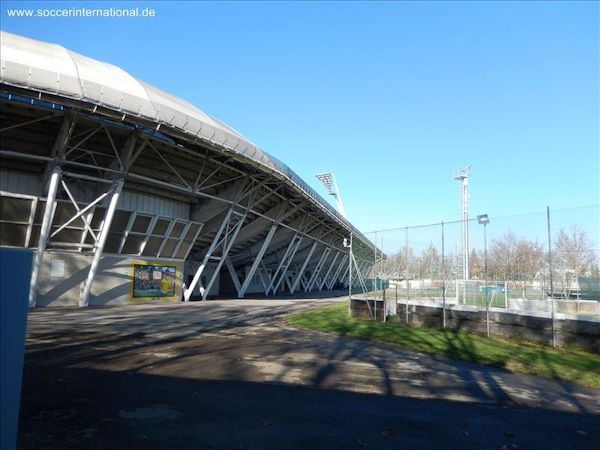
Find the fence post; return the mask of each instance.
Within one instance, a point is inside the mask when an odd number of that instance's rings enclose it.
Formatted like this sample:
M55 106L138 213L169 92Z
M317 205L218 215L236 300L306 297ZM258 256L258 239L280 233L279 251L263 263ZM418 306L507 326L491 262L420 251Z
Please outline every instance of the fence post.
M378 289L377 282L376 270L377 260L377 231L375 231L374 240L374 262L372 271L373 273L373 288L374 298L378 297L377 296L377 287Z
M444 269L445 257L445 252L444 229L444 223L442 220L441 225L441 241L442 245L441 262L442 286L443 306L443 328L446 329L446 292L445 273Z
M405 320L408 325L409 319L409 314L408 312L410 293L409 266L408 259L409 258L408 227L406 227L405 232L405 264L406 268L405 272L405 277L407 286L407 290L405 308Z
M387 322L387 316L386 299L385 286L383 282L382 281L382 286L383 292L382 296L383 302L382 300L383 314L383 322ZM376 304L375 307L376 309Z
M549 206L547 206L547 223L548 245L548 260L550 275L551 313L552 331L552 343L553 347L556 347L555 322L555 312L554 299L553 282L552 259L551 236L550 217L550 213Z
M351 231L350 235L349 250L348 248L349 255L348 261L349 259L348 279L349 299L348 306L348 315L350 318L351 314L351 305L352 297L351 299L352 289L352 271L353 247L352 249L353 241L353 235Z

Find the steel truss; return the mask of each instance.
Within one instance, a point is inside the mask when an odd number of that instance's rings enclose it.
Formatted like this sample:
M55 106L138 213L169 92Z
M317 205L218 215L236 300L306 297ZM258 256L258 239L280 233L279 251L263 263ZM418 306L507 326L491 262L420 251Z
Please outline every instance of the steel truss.
M253 203L253 195L259 186L254 183L248 183L250 189L244 190L246 186L242 183L240 193L235 204L229 207L199 267L196 271L191 283L184 292L184 300L189 301L194 290L199 281L201 276L207 265L210 261L216 262L216 266L206 286L200 285L200 292L203 300L205 301L216 279L223 264L226 263L230 273L236 274L228 257L229 252L234 243L239 232ZM242 207L238 203L249 196L246 207L241 211L237 210ZM236 279L234 283L239 284Z
M328 267L327 271L323 277L318 281L318 290L321 291L326 284L330 274L334 268L337 260L341 254L341 252L336 252Z
M341 272L348 267L347 263L348 259L348 255L344 253L342 260L331 278L326 282L326 286L328 290L331 290L338 280L343 279L344 279L344 275L340 276Z
M218 158L206 148L202 152L166 141L152 131L64 108L47 115L5 127L0 131L5 132L61 117L63 121L50 155L46 156L1 148L0 157L43 162L47 167L47 195L30 287L30 306L36 306L39 271L46 248L62 248L93 253L92 263L81 294L80 305L87 307L92 286L106 243L119 198L126 182L140 183L161 191L178 192L192 198L201 198L223 204L227 209L195 275L192 283L185 289L184 298L189 299L208 263L215 262L216 268L205 286L200 286L203 300L207 297L223 264L228 268L239 297L243 297L254 277L258 277L267 294L276 294L284 282L292 293L302 284L304 290L331 288L340 277L347 255L343 256L339 265L334 268L339 258L339 245L344 233L322 218L314 217L310 202L300 197L292 198L281 192L281 185L270 186L276 181L270 174L248 173ZM230 253L239 234L244 233L247 217L266 221L248 230L248 233L266 233L255 252L243 281L239 277L234 266L237 253L232 257ZM163 238L156 256L163 257L163 250L176 220L172 218L165 235L153 235L153 227L160 218L152 217L145 233L133 231L132 227L140 213L133 212L118 247L118 254L123 251L129 239L135 237L143 240L138 254L144 253L149 241L154 238ZM264 263L275 241L277 230L290 229L293 234L275 268L267 268ZM171 160L168 152L180 152L203 162L193 179ZM164 172L158 177L133 165L143 153L153 155L164 164ZM74 208L74 214L66 221L53 229L53 219L59 197L64 194ZM175 250L169 254L181 258L179 249L189 229L195 242L205 230L199 222L183 221L185 229ZM70 179L95 184L93 200L79 201ZM74 223L82 224L83 231L78 242L60 242L56 238ZM241 198L228 198L212 192L216 189L228 188L241 182L245 187ZM286 204L279 212L263 212L257 207L265 201L275 201ZM307 279L306 274L317 245L323 246L323 251ZM87 144L101 138L106 140L106 151L95 150ZM106 208L99 226L93 227L94 213L99 207ZM301 225L285 221L300 214L310 219ZM302 261L296 261L303 252L300 247L301 242L308 242L308 252ZM87 126L75 132L76 125L84 119ZM121 140L112 134L114 129L120 129ZM337 252L327 266L332 249ZM336 235L331 239L324 239L329 234ZM239 203L247 199L245 206Z

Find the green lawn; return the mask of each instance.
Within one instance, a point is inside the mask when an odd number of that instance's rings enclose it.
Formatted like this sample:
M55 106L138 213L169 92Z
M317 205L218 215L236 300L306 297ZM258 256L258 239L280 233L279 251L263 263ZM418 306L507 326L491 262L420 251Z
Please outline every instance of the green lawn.
M600 387L600 355L574 346L556 349L542 345L495 338L491 339L471 333L408 326L395 322L382 323L364 319L348 317L348 304L345 302L319 307L287 316L287 321L293 325L313 329L364 339L376 342L394 344L410 350L439 354L476 363L493 365L515 371L523 372L555 379L559 379L594 387Z

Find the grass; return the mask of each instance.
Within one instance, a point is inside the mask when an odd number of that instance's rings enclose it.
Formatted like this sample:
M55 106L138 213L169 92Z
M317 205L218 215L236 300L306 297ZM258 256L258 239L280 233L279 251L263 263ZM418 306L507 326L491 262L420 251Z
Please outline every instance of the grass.
M289 315L286 320L293 325L367 340L380 343L393 344L411 350L442 355L475 363L492 365L514 371L527 373L554 379L564 380L583 385L600 388L600 354L577 347L554 348L539 344L496 338L491 339L471 333L466 332L407 326L396 322L383 323L365 319L348 317L348 305L344 302L311 309Z

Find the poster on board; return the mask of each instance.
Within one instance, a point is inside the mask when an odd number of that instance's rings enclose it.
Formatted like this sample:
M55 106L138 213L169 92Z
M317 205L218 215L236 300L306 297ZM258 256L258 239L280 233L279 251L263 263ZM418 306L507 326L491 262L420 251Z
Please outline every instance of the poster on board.
M144 299L158 299L171 300L176 299L177 269L175 264L136 262L132 264L131 296L131 300Z

